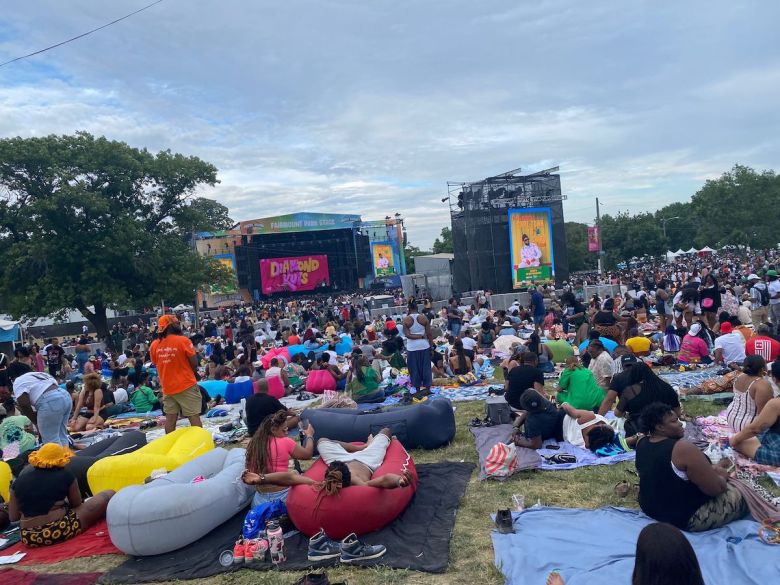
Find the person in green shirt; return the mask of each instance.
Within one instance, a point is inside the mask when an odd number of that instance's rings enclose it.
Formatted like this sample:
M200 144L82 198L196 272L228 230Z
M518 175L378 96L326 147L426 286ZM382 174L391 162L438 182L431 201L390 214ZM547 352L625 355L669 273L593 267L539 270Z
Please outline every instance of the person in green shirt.
M556 397L559 403L567 402L576 409L587 410L593 410L599 407L605 397L605 392L598 384L592 372L581 365L576 357L571 357L566 360L566 368L562 371L559 383L559 391Z
M349 380L346 387L355 402L361 403L380 402L384 400L384 391L379 388L380 379L375 369L370 366L366 357L361 353L354 353L352 360L352 367L349 374Z
M147 386L149 375L146 371L137 376L138 383L129 400L135 407L137 413L145 413L162 408L153 390Z

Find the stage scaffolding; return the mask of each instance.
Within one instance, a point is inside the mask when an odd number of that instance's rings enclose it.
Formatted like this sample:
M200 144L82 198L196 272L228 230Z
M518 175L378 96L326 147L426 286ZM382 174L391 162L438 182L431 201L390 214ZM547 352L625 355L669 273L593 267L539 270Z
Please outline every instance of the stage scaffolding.
M559 167L555 167L523 176L520 168L475 182L462 182L448 181L448 196L443 200L449 204L455 253L454 268L455 289L459 291L490 289L496 292L507 292L512 291L508 220L508 208L547 207L551 208L552 226L552 237L555 259L556 280L561 281L568 278L568 270L562 201L567 198L561 191L560 176L556 173Z

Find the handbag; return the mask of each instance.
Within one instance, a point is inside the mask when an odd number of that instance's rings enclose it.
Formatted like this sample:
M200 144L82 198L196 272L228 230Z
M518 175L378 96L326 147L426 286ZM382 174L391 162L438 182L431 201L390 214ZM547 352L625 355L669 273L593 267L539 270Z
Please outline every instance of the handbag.
M504 396L489 396L485 401L485 409L486 417L494 424L511 424L512 420L511 415L511 410Z
M516 471L518 467L517 456L517 449L514 444L498 443L492 447L485 460L485 471L488 477L507 477Z

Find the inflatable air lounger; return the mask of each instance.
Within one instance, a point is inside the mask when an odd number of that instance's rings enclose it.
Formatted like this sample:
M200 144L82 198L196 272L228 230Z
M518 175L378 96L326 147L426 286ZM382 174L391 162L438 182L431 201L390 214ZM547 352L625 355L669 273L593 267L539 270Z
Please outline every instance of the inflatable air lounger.
M407 449L421 448L426 449L436 449L448 444L455 435L455 420L451 402L447 399L440 398L417 405L390 408L385 411L376 413L368 413L355 409L305 409L300 417L312 424L315 430L315 441L322 437L345 442L364 442L370 434L376 434L387 426Z
M187 546L215 529L248 505L255 491L240 480L244 468L245 450L239 448L228 450L217 448L203 454L168 474L145 485L130 486L117 493L108 504L107 521L110 538L115 546L126 554L140 556L163 554ZM191 481L201 475L206 479L195 483Z
M76 456L72 458L66 467L76 476L83 498L93 496L88 483L87 474L90 467L99 460L111 456L119 455L136 451L147 444L147 439L145 433L138 431L131 431L115 435L76 452Z
M108 489L117 491L128 486L142 484L156 470L172 471L202 454L214 448L212 435L209 431L199 427L184 427L158 438L135 452L103 458L94 463L87 471L87 478L92 494Z

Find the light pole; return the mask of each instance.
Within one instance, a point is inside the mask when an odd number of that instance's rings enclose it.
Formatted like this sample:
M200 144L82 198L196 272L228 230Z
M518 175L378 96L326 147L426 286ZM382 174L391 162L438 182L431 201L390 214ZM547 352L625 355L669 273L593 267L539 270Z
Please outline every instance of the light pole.
M602 234L600 222L600 209L599 200L596 196L596 224L598 228L598 241L599 245L598 254L598 270L599 278L603 273L603 257Z
M667 237L666 230L666 224L667 222L672 220L681 219L678 215L674 217L666 218L661 218L660 221L662 222L662 226L664 238L666 241L666 235Z

